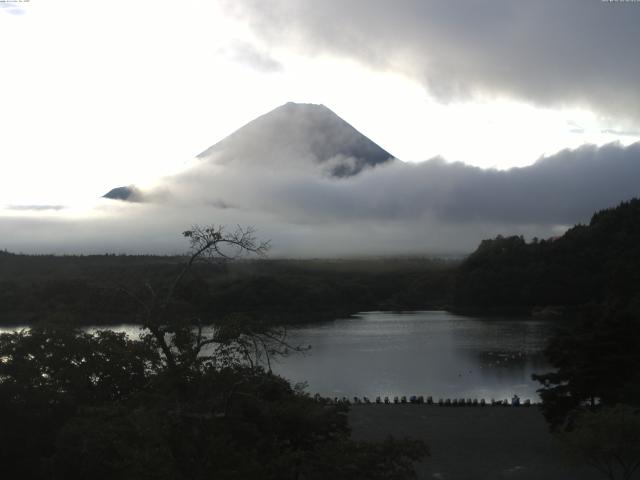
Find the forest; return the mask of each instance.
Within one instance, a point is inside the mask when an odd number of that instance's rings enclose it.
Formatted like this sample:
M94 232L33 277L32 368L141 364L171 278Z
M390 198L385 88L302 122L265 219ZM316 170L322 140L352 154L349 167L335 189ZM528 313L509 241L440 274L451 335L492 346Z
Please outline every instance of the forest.
M263 317L275 323L301 323L355 313L364 310L411 310L442 307L450 303L455 268L460 260L425 257L403 258L316 260L248 258L229 261L224 259L195 265L189 278L185 279L176 295L191 309L197 309L202 317L215 321L230 313L240 313ZM0 324L31 324L43 319L60 318L78 325L101 325L136 321L136 305L124 290L151 282L162 282L173 277L185 261L185 257L140 256L111 254L85 256L21 255L0 251Z

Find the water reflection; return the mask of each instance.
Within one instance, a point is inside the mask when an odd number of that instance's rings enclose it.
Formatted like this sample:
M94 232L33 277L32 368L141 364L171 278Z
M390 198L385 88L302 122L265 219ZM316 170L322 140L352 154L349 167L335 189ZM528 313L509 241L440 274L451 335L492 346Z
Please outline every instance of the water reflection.
M293 356L278 360L275 370L293 381L308 381L310 392L329 396L430 395L436 398L467 398L504 399L516 394L523 399L537 399L538 383L531 381L531 373L550 369L541 354L552 327L548 322L526 319L473 318L439 311L405 313L365 312L354 317L297 329L289 332L292 343L311 344L312 350L304 356Z

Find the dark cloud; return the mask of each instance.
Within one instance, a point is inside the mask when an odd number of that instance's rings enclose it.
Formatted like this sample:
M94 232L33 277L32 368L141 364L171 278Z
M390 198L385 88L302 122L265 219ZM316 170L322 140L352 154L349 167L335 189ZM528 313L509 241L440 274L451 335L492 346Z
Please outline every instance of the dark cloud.
M377 68L403 71L417 78L434 94L444 101L467 98L476 94L507 95L545 106L588 106L605 115L640 121L640 94L636 82L640 75L640 64L637 60L637 47L640 43L640 5L628 2L604 2L597 0L542 0L523 2L507 0L452 1L446 0L325 0L320 2L313 0L246 0L239 2L228 0L230 10L248 22L260 36L273 44L292 46L307 54L328 52L353 57Z
M576 150L567 150L540 160L532 166L505 171L483 170L459 166L460 172L455 190L439 213L443 217L461 221L472 219L485 219L507 223L568 224L588 221L592 213L599 209L614 205L621 201L640 195L640 142L625 148L615 143L600 147L584 146Z

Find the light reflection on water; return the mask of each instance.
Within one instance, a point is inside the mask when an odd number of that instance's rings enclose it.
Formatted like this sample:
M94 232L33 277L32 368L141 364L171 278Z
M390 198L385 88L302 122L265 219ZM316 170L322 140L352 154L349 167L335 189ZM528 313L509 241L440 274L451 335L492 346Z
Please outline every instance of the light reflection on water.
M546 321L527 319L505 319L466 317L442 311L403 312L364 312L354 317L301 328L289 331L289 340L294 344L312 345L312 349L304 356L297 355L278 360L274 369L283 376L295 382L307 380L311 394L317 392L324 396L366 396L423 395L437 398L467 398L504 399L516 394L525 399L538 400L536 389L540 386L531 380L531 373L550 370L541 353L553 327Z
M293 345L312 345L309 352L277 359L273 365L274 371L293 382L308 381L308 391L331 397L375 396L416 395L433 396L435 400L439 398L467 398L504 399L516 394L522 399L538 400L536 390L540 385L531 380L531 374L550 371L541 353L552 330L552 323L531 319L500 319L462 316L443 311L420 311L416 312L363 312L351 318L337 320L290 329L287 340ZM109 328L137 338L140 332L139 325L126 324L108 327L90 327L88 331ZM20 327L0 328L0 333L14 331Z

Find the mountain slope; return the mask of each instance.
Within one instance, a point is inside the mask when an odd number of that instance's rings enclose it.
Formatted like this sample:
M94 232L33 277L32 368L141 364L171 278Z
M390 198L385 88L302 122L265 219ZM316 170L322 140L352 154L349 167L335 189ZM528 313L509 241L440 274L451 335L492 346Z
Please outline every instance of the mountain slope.
M287 103L254 120L200 154L198 158L225 164L240 163L244 165L283 166L299 168L311 165L320 166L323 171L331 176L342 177L356 174L365 168L374 166L391 160L393 156L363 135L324 105Z

